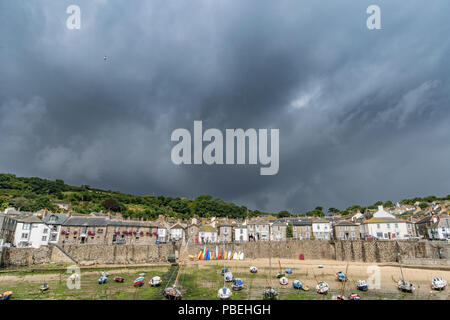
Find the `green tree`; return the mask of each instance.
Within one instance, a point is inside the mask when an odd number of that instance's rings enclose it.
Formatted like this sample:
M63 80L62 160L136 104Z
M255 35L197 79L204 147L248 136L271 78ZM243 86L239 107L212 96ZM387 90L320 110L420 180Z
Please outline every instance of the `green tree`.
M291 213L285 210L282 210L284 211L280 211L277 215L277 218L281 218L290 217L291 215Z
M287 226L286 233L286 237L288 238L292 238L293 236L293 229L292 224L288 224Z

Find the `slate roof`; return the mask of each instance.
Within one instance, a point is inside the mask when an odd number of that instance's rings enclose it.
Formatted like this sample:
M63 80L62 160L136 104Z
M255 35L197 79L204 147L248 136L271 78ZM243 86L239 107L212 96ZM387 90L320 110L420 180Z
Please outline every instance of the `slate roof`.
M302 220L297 220L292 222L293 226L312 226L312 220L310 219L300 219Z
M44 222L35 216L17 216L19 217L14 217L15 220L20 223L42 223Z
M65 226L107 226L109 221L107 219L103 218L82 217L81 217L76 216L78 217L71 217L66 220L63 224Z

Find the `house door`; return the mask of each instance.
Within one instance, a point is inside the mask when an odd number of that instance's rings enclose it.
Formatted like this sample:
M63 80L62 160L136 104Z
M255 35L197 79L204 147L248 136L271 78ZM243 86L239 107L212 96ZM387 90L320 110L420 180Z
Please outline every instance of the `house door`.
M83 244L87 241L86 240L85 236L81 236L80 238L81 240L81 244Z

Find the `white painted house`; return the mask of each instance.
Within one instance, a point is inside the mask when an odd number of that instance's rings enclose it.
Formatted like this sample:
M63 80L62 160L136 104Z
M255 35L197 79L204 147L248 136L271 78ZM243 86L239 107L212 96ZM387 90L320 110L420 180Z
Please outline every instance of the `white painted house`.
M248 234L247 225L243 224L241 225L237 225L237 226L233 228L234 234L234 241L241 242L247 242L248 240Z
M206 243L216 243L218 240L218 234L217 229L211 226L206 226L204 225L200 227L199 232L199 243L205 244Z
M50 233L50 228L46 224L36 217L32 216L28 216L26 217L17 217L16 220L17 221L16 226L14 238L14 245L17 247L28 247L39 248L43 245L48 245Z
M331 238L332 230L332 226L331 222L328 221L323 219L313 219L312 222L312 228L313 234L315 239L322 240L330 240Z
M446 214L440 214L442 215L432 217L433 223L428 229L428 235L430 239L441 240L443 240L450 239L450 215Z
M413 236L415 236L414 231L411 227L410 229L411 222L395 218L395 216L387 212L383 208L383 206L379 206L378 211L374 213L372 218L364 222L360 225L360 229L361 235L364 239L368 237L372 237L377 238L380 240L395 240L408 239Z

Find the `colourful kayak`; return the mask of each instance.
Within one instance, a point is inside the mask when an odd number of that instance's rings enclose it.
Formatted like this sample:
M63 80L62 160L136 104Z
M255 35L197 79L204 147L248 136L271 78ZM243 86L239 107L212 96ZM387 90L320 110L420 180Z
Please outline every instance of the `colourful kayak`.
M137 287L141 287L144 283L144 277L138 277L134 282L134 286Z

